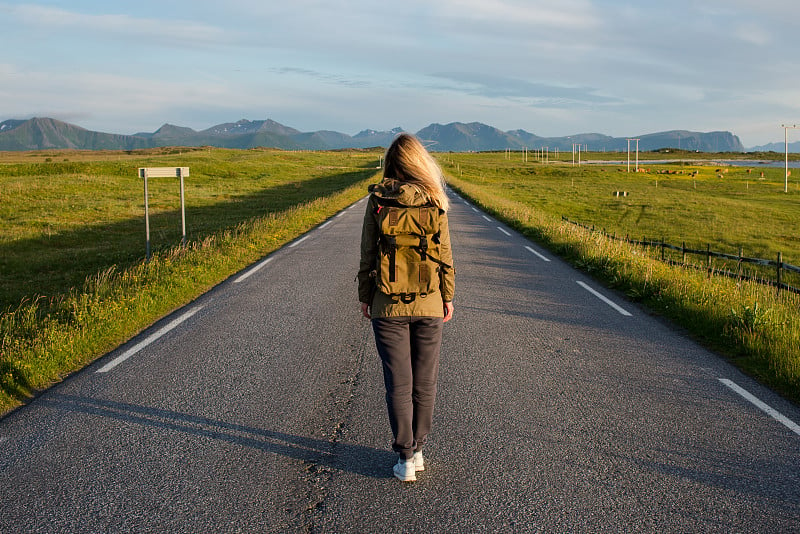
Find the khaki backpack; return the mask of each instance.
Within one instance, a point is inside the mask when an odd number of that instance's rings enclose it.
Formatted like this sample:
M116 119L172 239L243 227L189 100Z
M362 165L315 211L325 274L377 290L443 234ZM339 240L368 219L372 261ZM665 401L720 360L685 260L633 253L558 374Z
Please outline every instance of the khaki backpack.
M377 262L375 279L377 288L385 294L398 295L406 299L412 299L417 295L424 296L439 290L439 275L452 267L440 260L440 219L443 213L435 206L404 206L376 196L378 206L376 215L379 233L379 253Z

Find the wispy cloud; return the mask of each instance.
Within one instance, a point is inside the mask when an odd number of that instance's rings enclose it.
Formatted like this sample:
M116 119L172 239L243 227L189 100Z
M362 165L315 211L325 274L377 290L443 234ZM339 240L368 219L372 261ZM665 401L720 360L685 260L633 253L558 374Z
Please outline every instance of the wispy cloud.
M592 3L586 0L561 0L557 2L546 0L440 0L437 4L436 10L440 15L456 19L467 19L478 20L488 26L493 26L499 22L506 27L510 25L524 25L532 29L538 29L544 27L554 29L584 29L596 26L598 22Z
M77 117L112 116L120 113L145 114L165 114L178 102L187 107L215 107L230 94L230 88L223 85L205 83L198 84L187 81L141 78L89 72L79 72L61 73L21 70L10 64L0 64L0 74L5 82L0 87L0 100L14 98L17 114L27 116L49 116L68 121Z
M520 79L471 73L452 73L442 72L432 76L454 83L447 84L447 89L470 94L493 98L503 98L526 99L539 103L553 105L573 105L577 103L589 104L618 103L619 99L598 94L598 90L590 87L572 87L532 82Z
M342 75L322 72L304 68L290 67L276 68L269 71L282 75L296 75L310 78L327 83L353 88L361 88L368 87L372 84L367 81L348 78Z
M233 41L235 33L209 24L185 20L166 20L155 18L140 18L124 14L87 14L53 7L31 4L4 4L0 5L0 12L5 14L6 23L13 21L35 28L72 30L78 32L88 32L111 35L118 37L124 36L136 39L188 44L209 43L221 44ZM113 3L108 8L113 9Z

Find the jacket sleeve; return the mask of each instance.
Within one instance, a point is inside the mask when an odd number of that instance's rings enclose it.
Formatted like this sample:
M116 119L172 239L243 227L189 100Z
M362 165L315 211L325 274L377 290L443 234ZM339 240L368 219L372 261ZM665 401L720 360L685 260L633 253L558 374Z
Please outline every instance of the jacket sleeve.
M441 260L445 263L452 266L440 275L440 291L444 302L450 302L454 299L455 283L455 268L453 260L447 215L443 214L440 221L440 248Z
M361 242L361 246L360 265L357 277L359 301L363 303L371 304L372 297L374 293L375 282L370 273L376 268L376 264L378 251L378 235L377 222L374 215L376 207L374 199L370 196L364 216L362 229Z

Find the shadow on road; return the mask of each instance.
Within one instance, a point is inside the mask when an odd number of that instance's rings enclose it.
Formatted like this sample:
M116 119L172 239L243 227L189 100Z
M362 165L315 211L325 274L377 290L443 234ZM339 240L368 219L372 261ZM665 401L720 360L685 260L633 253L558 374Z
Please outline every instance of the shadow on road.
M230 443L299 460L310 466L323 467L350 472L372 478L392 478L386 467L397 457L389 451L335 441L326 441L243 425L162 409L87 397L58 394L51 394L39 401L55 409L88 414L170 431L185 433Z

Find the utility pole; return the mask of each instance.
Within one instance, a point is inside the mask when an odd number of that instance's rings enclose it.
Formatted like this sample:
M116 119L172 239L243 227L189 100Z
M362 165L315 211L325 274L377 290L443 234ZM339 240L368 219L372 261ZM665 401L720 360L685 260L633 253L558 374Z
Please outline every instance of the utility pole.
M784 192L787 193L788 191L788 179L789 175L788 162L788 129L798 129L798 126L794 125L789 126L787 125L780 125L785 131L785 187Z
M636 162L635 171L638 172L638 162L639 142L640 138L627 138L627 172L630 173L630 145L631 141L636 141Z

